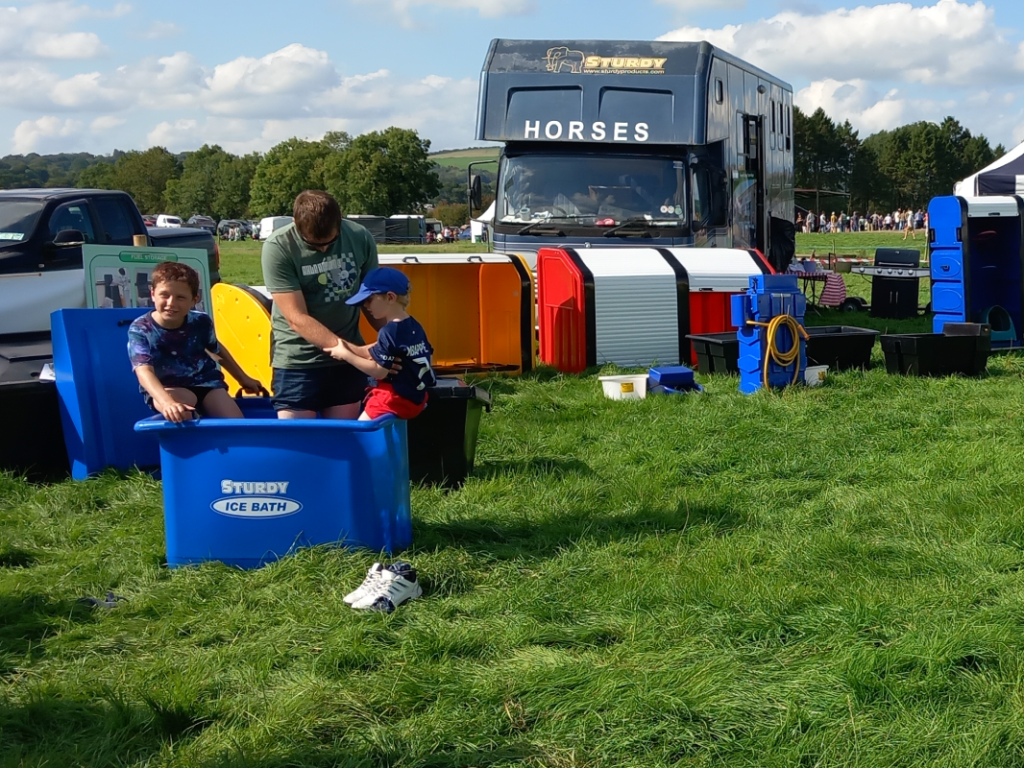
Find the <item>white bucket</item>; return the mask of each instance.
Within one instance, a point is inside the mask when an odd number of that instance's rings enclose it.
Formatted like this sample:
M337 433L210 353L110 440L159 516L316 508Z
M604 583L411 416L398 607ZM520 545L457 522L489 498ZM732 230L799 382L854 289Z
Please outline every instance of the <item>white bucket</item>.
M647 380L647 373L642 374L599 376L606 397L616 400L633 399L642 399L646 398Z
M806 367L804 374L804 381L807 386L817 386L824 382L829 368L828 364Z

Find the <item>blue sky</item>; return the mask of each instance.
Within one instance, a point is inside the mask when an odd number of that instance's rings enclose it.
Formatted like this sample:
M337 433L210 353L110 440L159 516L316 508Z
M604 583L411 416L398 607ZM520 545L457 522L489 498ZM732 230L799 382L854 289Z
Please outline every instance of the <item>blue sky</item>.
M86 151L99 154L160 145L178 153L214 142L235 153L266 150L289 137L318 138L331 129L357 134L394 125L416 129L436 150L472 146L479 72L491 38L708 40L790 82L802 110L823 107L834 120L849 120L862 136L912 122L953 116L973 132L1010 147L1024 140L1024 2L1020 0L933 0L855 4L823 0L587 0L578 3L543 0L309 0L287 3L252 0L244 5L180 0L176 3L20 0L6 6L0 1L0 153Z

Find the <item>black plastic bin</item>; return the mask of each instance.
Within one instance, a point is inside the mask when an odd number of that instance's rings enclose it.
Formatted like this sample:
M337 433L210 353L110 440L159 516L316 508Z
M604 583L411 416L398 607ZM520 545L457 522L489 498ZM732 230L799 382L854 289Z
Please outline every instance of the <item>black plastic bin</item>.
M4 435L0 442L0 469L26 475L31 480L61 479L70 473L60 416L60 407L55 383L51 381L40 381L39 376L44 364L52 361L52 346L48 333L8 335L0 343L0 414L4 421Z
M697 370L702 373L726 373L731 374L739 372L738 365L739 347L736 332L725 332L712 334L694 335L687 335L687 339L691 341L697 358Z
M868 368L870 364L871 351L879 334L878 330L847 326L818 326L806 328L809 338L806 344L807 365L828 365L831 371Z
M411 481L454 487L461 486L473 468L481 414L491 407L490 393L479 387L466 385L458 379L439 379L437 386L430 389L427 409L408 423L408 436L410 475Z
M880 336L888 373L919 376L946 376L956 374L975 376L984 372L991 349L990 329L984 325L977 334L955 335L927 333L921 334L892 334Z

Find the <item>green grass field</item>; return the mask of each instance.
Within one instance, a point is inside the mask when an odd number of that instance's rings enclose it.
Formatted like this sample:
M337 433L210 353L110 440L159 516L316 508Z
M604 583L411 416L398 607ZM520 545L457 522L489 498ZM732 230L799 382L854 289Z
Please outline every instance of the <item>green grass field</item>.
M484 147L482 148L458 150L433 154L429 156L431 160L441 166L451 166L466 170L470 162L475 162L489 160L498 160L500 149L496 147L490 148ZM496 169L496 165L480 167L486 170L488 168Z
M460 491L413 488L414 546L404 554L420 571L426 594L390 616L356 614L340 599L361 580L376 553L322 547L303 551L259 570L243 572L215 564L171 571L164 566L161 486L146 475L109 473L86 482L37 485L0 473L0 766L131 766L136 767L433 766L699 766L1018 767L1024 760L1024 579L1024 453L1021 449L1024 358L994 356L984 378L931 380L888 376L876 345L872 370L831 375L823 387L741 396L734 377L701 375L705 395L617 403L603 398L595 370L575 377L545 369L521 378L484 378L495 407L482 421L475 472ZM922 330L927 319L896 322L825 312L807 321ZM224 247L224 275L237 280L257 251ZM75 600L111 590L127 599L114 610L88 608Z

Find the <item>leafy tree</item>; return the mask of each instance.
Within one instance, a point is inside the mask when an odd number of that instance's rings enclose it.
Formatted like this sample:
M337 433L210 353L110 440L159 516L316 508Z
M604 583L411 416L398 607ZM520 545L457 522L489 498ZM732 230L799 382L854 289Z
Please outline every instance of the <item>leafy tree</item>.
M798 108L794 108L794 127L795 149L794 159L796 187L820 190L847 191L856 152L859 145L857 135L848 122L838 128L820 107L809 117L803 114Z
M250 190L252 181L261 158L256 152L241 157L232 156L221 164L217 181L214 191L213 210L218 213L217 218L242 218L250 216Z
M240 218L247 213L249 205L249 190L258 161L258 155L254 154L241 159L216 146L205 145L198 150L188 154L184 160L181 178L169 180L166 191L166 200L171 211L185 217L198 213L210 216L215 219Z
M255 170L250 187L250 209L253 217L261 217L290 214L296 196L302 191L308 189L324 189L324 160L335 151L322 141L312 142L293 137L275 146L264 155Z
M115 168L113 163L102 162L89 166L80 172L77 180L76 187L80 188L103 189L115 189Z
M214 211L213 202L221 165L232 157L219 146L204 145L199 150L189 153L183 161L181 176L168 182L165 193L168 210L185 218L197 213L219 218L218 212Z
M179 178L181 171L177 159L162 147L154 147L142 152L134 151L126 153L120 157L115 165L114 188L128 192L134 199L141 212L146 213L158 213L167 208L164 194L168 181Z
M424 205L438 193L439 185L433 162L428 159L429 140L421 140L414 130L391 127L383 131L364 134L354 139L344 151L331 154L324 163L324 177L326 189L337 198L344 211L388 216L397 213L421 212Z
M447 226L461 226L469 221L468 205L464 203L445 203L434 206L433 216Z

